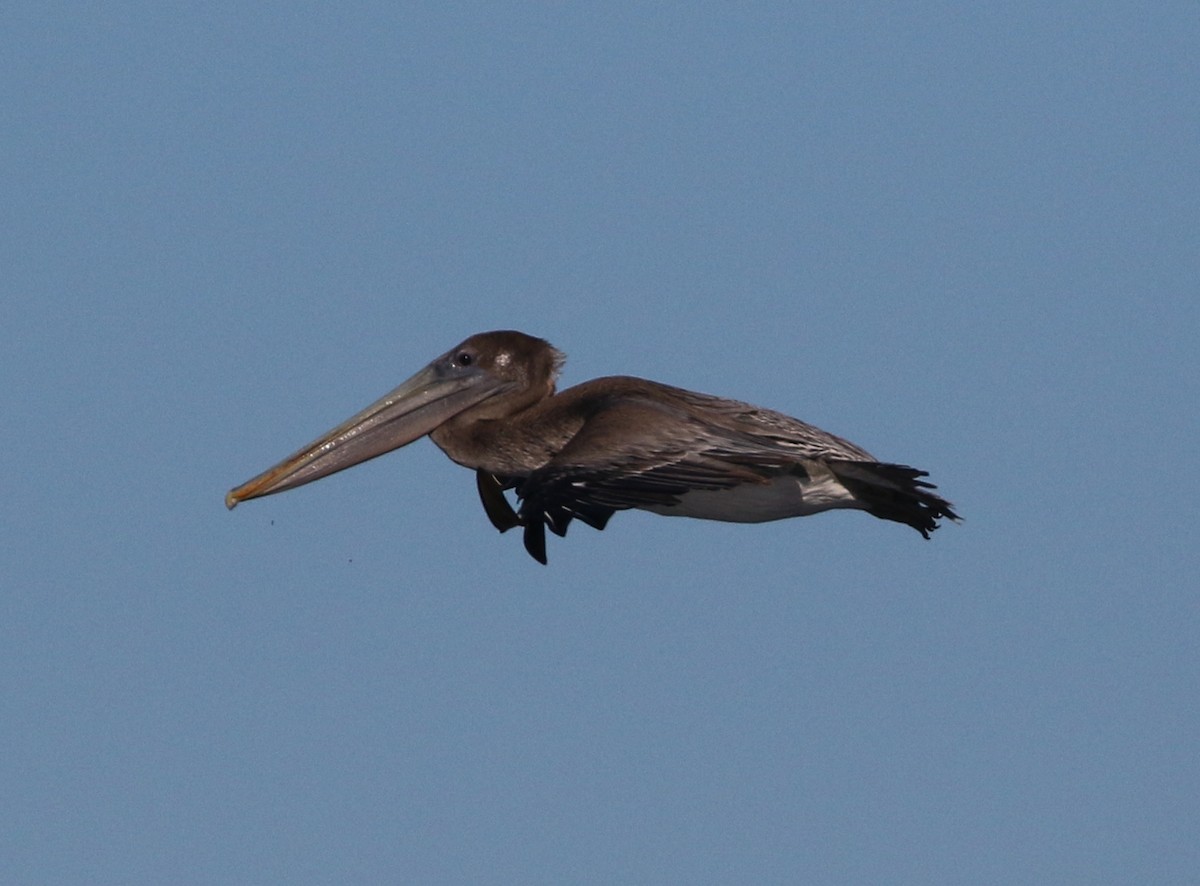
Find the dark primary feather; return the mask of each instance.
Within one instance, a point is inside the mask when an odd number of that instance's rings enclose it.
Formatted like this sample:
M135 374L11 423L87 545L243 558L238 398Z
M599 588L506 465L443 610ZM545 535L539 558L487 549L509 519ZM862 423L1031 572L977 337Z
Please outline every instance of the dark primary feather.
M876 517L906 524L917 530L927 539L938 527L938 519L945 518L957 521L961 519L953 510L951 503L932 492L937 486L919 479L929 473L907 466L887 463L832 461L829 466L848 489L867 504L866 510Z
M506 481L489 472L479 469L476 473L477 490L486 513L493 525L502 533L521 524L520 519L504 495L504 491L513 487L515 483L511 481Z

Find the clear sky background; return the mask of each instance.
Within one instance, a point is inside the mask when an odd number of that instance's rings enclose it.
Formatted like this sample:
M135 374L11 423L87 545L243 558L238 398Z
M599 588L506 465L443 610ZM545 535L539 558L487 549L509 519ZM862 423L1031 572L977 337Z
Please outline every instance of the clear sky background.
M9 5L0 34L2 484L0 573L0 883L1169 883L1200 879L1200 479L1200 3L651 4L133 3ZM925 467L967 520L926 542L908 528L848 512L750 527L619 513L603 534L577 524L541 567L487 523L468 473L425 442L302 489L225 511L224 493L365 405L469 333L514 327L549 339L569 354L564 384L622 372L762 404L824 426L889 459Z

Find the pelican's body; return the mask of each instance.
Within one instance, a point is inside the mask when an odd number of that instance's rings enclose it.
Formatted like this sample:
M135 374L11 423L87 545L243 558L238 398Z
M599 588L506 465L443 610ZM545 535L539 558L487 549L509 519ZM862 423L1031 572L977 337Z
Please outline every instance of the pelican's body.
M545 526L561 536L575 517L600 530L615 511L636 508L659 514L736 522L763 522L839 508L855 508L914 527L928 538L942 517L957 519L951 507L914 468L879 462L856 445L781 413L632 377L602 377L556 393L555 384L563 356L543 340L512 331L473 335L388 395L277 466L229 493L227 504L292 488L388 451L426 434L454 461L476 471L479 494L489 518L500 531L522 525L527 551L545 564ZM503 493L515 488L521 506L515 512Z

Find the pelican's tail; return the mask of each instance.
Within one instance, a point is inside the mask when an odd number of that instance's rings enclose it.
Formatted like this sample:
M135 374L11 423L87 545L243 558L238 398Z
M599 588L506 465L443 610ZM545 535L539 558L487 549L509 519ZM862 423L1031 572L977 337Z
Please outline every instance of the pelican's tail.
M935 486L920 479L928 473L905 465L859 461L829 461L829 467L848 490L859 500L866 511L879 518L906 524L917 530L926 538L939 526L938 519L945 518L955 521L962 519L953 511L952 504L934 493Z

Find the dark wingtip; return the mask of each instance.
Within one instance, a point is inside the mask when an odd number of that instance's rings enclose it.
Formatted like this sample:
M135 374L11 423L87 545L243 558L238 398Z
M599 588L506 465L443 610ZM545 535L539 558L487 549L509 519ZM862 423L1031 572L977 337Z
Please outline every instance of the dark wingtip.
M545 528L543 521L534 519L526 521L523 539L525 550L536 560L543 565L548 565L546 549Z
M491 523L502 533L521 524L521 521L504 495L505 483L493 474L477 469L476 474L477 490L482 504Z
M952 504L935 493L936 486L922 479L928 473L908 466L888 463L838 461L832 465L838 477L854 495L864 502L866 511L879 518L909 525L928 540L939 527L942 517L960 523L962 519L954 512Z

